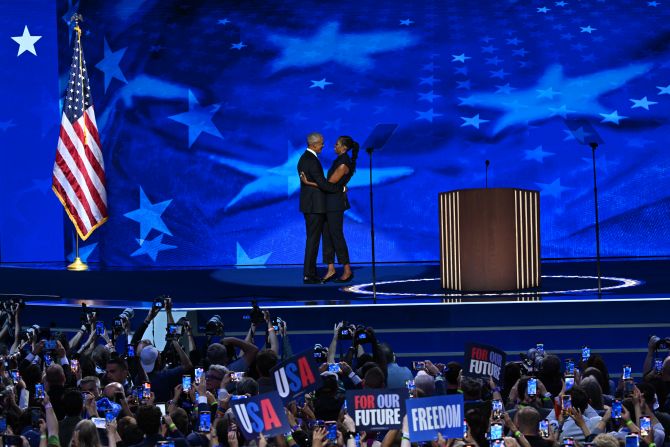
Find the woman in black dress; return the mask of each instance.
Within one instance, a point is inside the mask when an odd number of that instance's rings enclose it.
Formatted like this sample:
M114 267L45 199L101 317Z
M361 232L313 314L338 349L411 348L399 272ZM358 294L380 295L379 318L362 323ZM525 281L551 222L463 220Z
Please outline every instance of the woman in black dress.
M345 283L351 281L354 276L350 266L348 249L343 231L343 225L344 211L351 208L345 191L335 193L326 193L326 221L322 234L323 262L328 265L327 274L321 279L324 283L332 280L338 283ZM338 185L342 191L352 177L356 169L356 163L360 145L349 136L340 136L337 141L334 149L338 156L333 162L326 176L329 182ZM339 262L344 267L341 277L334 279L337 273L335 267L335 254ZM301 182L316 187L316 183L308 182L301 174ZM348 154L351 149L351 156Z

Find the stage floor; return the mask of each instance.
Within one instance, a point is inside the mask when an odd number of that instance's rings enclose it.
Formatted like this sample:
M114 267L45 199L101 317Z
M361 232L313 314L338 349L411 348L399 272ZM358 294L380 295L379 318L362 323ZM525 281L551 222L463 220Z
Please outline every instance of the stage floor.
M70 272L60 263L33 263L29 264L0 264L0 295L27 295L30 302L43 305L68 305L79 306L82 300L94 301L96 305L118 307L148 307L156 295L171 295L177 309L200 309L230 307L247 307L252 299L266 306L283 306L331 304L373 304L371 265L353 265L355 277L351 284L333 284L302 285L302 266L276 266L264 268L242 268L228 267L214 268L148 269L104 268L94 265L87 272ZM543 261L542 266L542 284L540 288L518 292L480 294L446 291L440 288L438 263L381 264L377 266L377 304L486 302L491 301L564 301L654 299L670 299L670 278L667 274L670 264L670 259L609 259L602 262L602 294L598 295L595 263L591 261Z

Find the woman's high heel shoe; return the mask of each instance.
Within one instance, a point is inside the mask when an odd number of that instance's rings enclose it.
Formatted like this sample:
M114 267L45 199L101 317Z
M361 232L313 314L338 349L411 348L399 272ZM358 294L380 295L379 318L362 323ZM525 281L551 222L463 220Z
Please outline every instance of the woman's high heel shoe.
M328 274L321 279L321 283L324 284L333 280L333 278L338 274L335 272L331 273L333 274L328 275Z
M336 283L347 283L351 282L354 277L354 275L353 270L350 275L346 278L344 279L338 278L333 281Z

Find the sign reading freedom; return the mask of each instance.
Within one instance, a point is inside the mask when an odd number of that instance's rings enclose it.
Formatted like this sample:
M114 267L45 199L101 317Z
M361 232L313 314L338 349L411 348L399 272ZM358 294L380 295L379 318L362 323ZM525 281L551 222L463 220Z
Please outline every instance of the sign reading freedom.
M472 377L482 377L487 379L491 376L497 385L501 385L501 372L506 360L506 356L505 352L495 347L476 343L466 343L464 352L465 358L465 363L463 371L464 375Z
M402 418L405 413L405 397L407 394L407 389L389 390L377 390L369 389L367 390L350 390L346 392L347 411L353 419L357 430L362 431L374 431L387 430L402 427Z
M285 403L319 387L322 381L320 376L319 367L316 362L312 350L308 350L288 359L271 370L279 395Z
M414 398L406 400L410 439L411 442L429 441L436 440L439 432L445 438L463 438L464 406L463 394L457 395L445 395L423 398Z

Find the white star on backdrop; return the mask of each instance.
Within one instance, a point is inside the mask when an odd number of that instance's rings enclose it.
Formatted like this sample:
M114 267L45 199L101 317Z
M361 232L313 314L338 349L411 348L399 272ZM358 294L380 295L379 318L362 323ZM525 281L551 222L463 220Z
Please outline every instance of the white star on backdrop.
M18 50L17 57L27 51L31 53L36 56L37 55L35 47L35 43L40 40L43 36L31 35L26 24L24 28L23 34L20 36L14 36L10 38L19 44L19 48Z

